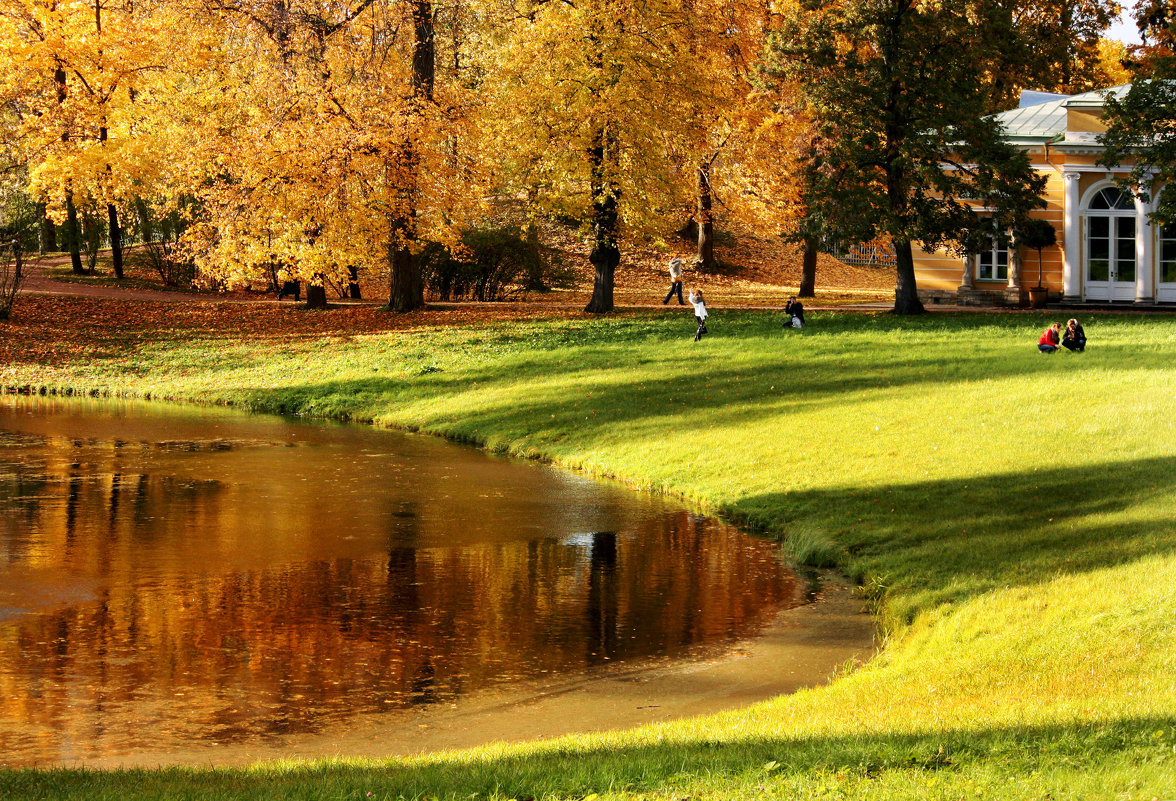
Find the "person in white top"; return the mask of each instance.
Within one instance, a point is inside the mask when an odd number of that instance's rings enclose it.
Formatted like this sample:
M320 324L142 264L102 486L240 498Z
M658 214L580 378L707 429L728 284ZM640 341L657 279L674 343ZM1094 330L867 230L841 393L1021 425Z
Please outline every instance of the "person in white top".
M669 264L669 271L671 282L670 289L662 303L667 305L669 301L676 293L679 305L685 305L682 292L682 259L678 258L673 258Z
M708 333L706 325L706 319L708 314L703 295L701 290L692 290L689 296L689 301L694 307L696 319L698 323L698 327L694 341L699 341L703 335Z

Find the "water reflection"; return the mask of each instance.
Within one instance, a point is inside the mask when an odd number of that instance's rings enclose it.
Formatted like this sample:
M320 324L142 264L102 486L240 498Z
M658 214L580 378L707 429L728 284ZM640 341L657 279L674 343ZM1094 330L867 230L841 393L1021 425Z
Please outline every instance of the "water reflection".
M469 691L636 659L679 656L686 649L747 634L796 591L772 546L653 498L532 465L521 465L427 439L346 426L318 426L211 411L0 398L0 762L16 765L128 753L145 746L279 737L339 723L351 716L449 700Z

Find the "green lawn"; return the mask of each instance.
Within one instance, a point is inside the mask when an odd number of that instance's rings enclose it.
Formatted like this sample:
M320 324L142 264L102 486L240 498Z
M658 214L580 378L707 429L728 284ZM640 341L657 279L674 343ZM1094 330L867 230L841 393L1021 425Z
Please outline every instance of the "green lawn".
M1034 344L1050 318L1036 315L930 315L911 320L882 315L815 313L804 332L783 331L777 314L717 311L701 344L686 315L624 315L602 319L513 322L346 337L293 339L161 332L50 369L17 360L0 368L0 382L235 404L259 410L364 420L436 433L689 497L779 539L801 561L836 564L862 583L863 595L880 616L886 645L880 656L824 687L717 717L628 732L401 761L260 766L252 770L174 770L158 772L0 772L0 798L585 798L845 798L1176 799L1176 317L1100 315L1083 319L1091 344L1085 354L1039 355Z

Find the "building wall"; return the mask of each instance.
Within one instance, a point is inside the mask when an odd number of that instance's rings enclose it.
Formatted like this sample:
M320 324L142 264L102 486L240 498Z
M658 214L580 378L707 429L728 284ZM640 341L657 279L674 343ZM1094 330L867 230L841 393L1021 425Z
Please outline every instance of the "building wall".
M1044 249L1041 254L1041 268L1043 284L1053 292L1061 293L1063 281L1063 182L1061 171L1048 164L1039 155L1035 160L1036 168L1048 178L1044 196L1047 206L1031 216L1049 220L1053 225L1057 235L1057 245ZM917 285L920 291L933 295L956 291L961 285L964 263L962 258L942 249L929 254L916 247L913 253ZM1035 286L1038 279L1038 251L1022 247L1017 250L1020 259L1022 274L1021 287ZM974 278L974 288L981 292L1004 293L1007 287L1006 281L982 281ZM970 267L975 278L975 267L973 263Z

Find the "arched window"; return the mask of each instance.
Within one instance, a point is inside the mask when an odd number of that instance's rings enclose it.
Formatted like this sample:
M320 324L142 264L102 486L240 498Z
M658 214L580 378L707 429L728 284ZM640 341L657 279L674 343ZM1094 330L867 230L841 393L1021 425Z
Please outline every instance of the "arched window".
M1089 205L1090 210L1134 210L1134 201L1131 196L1115 187L1109 187L1101 190L1093 197Z

